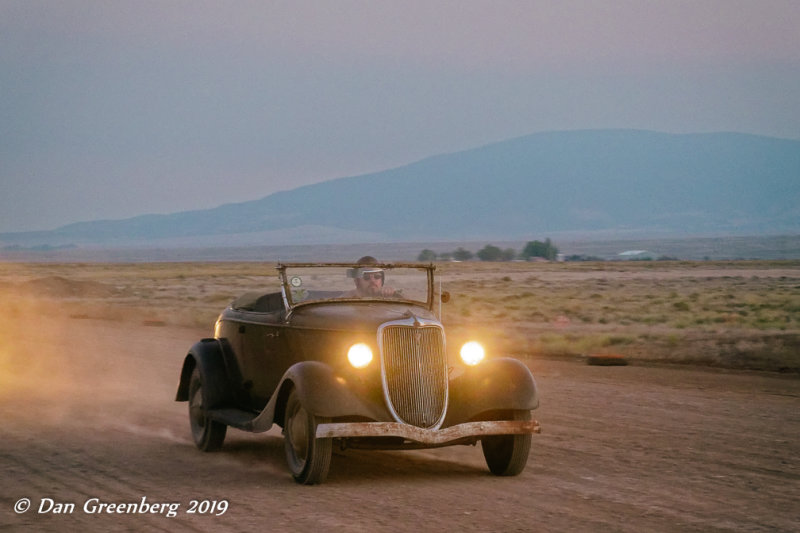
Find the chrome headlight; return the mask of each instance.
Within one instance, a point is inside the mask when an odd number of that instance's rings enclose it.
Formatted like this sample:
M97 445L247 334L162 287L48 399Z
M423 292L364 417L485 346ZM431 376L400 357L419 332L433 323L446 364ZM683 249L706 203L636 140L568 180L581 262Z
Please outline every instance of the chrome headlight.
M357 343L350 347L347 354L347 357L351 365L356 368L364 368L373 360L373 354L371 348L367 345L363 343Z
M461 349L460 352L461 357L465 364L472 366L479 364L485 358L485 351L481 344L475 341L471 341L464 344Z

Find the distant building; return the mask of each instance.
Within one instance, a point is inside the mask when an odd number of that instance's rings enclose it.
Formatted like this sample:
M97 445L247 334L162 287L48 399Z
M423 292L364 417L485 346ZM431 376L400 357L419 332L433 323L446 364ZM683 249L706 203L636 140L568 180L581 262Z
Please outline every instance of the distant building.
M618 254L618 257L623 260L652 260L656 257L654 254L648 251L644 250L632 250L628 251L625 251Z

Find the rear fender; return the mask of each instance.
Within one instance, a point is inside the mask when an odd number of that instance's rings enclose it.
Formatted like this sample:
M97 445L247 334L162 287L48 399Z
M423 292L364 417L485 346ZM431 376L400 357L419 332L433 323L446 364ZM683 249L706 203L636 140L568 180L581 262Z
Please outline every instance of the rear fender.
M479 419L481 414L493 411L524 410L533 410L539 406L538 391L534 378L527 366L520 361L512 358L497 358L488 360L475 367L469 367L462 375L450 381L450 393L448 411L443 427Z
M175 401L188 401L190 377L195 368L199 368L203 384L203 404L207 410L236 404L236 385L240 379L237 365L230 347L225 339L205 338L193 345L184 360Z

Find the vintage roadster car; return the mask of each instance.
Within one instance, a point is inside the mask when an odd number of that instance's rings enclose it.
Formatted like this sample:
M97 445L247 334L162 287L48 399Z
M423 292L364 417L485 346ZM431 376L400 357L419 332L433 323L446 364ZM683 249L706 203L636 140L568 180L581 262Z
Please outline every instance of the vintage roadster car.
M293 478L303 484L322 483L327 477L333 448L409 449L480 443L489 471L500 476L518 475L527 463L532 433L539 433L539 424L530 417L539 402L534 376L522 362L508 357L487 357L478 341L465 342L455 354L446 347L444 330L440 320L442 305L450 296L436 288L435 265L371 263L278 264L281 292L245 294L232 302L217 319L213 338L203 339L191 347L183 363L176 400L188 402L191 433L197 447L206 452L220 449L228 426L251 432L265 432L275 424L283 428L286 459Z

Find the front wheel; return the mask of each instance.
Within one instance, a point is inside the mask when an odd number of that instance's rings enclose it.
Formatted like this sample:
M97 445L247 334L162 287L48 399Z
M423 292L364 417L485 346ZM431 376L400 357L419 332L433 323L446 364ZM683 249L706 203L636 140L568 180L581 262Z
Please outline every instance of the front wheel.
M284 422L284 437L285 451L288 465L294 479L297 483L310 485L324 482L328 474L332 452L332 438L315 438L317 426L329 420L308 413L302 405L297 391L293 388L287 400Z
M482 439L482 451L490 471L497 476L515 476L520 474L526 466L530 450L532 437L530 433L519 435L505 435L487 436ZM530 411L514 411L511 420L520 421L532 420Z
M195 367L190 378L189 391L189 416L192 435L194 442L199 449L203 451L210 452L219 450L222 446L226 433L227 425L208 419L203 402L203 383L201 374L199 368Z

